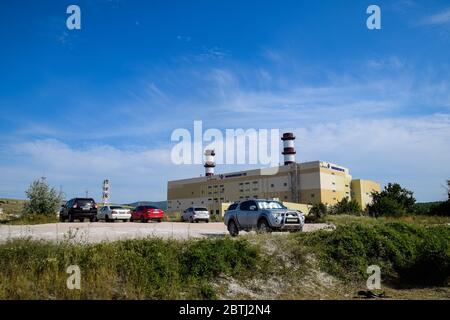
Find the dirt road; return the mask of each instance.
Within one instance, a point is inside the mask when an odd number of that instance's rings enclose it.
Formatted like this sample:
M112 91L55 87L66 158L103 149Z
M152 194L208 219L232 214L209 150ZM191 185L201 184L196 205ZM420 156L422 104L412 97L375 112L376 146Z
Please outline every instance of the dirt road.
M29 237L33 239L41 239L55 241L59 241L69 239L78 242L94 243L104 241L111 241L125 239L134 239L150 237L156 237L168 239L185 239L203 237L223 237L228 233L224 224L220 222L214 223L198 223L166 222L158 223L154 222L146 223L126 223L122 222L108 223L103 222L87 223L61 223L34 225L0 225L0 243L9 239ZM327 224L306 224L303 231L309 232L327 227Z

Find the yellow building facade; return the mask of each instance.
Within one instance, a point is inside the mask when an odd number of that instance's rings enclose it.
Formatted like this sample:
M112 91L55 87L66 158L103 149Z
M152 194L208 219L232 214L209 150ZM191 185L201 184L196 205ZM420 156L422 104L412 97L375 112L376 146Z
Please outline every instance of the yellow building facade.
M356 179L351 181L351 198L357 201L360 205L363 210L372 202L372 195L371 197L372 192L380 192L381 190L380 184L369 180Z
M206 207L213 214L222 214L229 203L251 199L277 199L282 202L300 204L305 208L309 205L321 202L328 205L332 205L346 197L351 198L353 192L358 202L367 205L368 198L358 190L366 192L370 186L374 187L377 185L379 191L379 184L366 180L357 180L365 183L354 183L355 187L362 186L358 189L352 190L352 178L347 168L326 161L314 161L304 163L292 163L274 168L249 170L173 181L168 181L167 192L168 206L167 211L170 213L181 212L192 206Z

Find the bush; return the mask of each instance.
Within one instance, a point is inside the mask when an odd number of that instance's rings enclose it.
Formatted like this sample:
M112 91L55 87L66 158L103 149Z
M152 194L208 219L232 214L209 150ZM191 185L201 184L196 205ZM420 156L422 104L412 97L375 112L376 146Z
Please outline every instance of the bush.
M215 289L211 284L211 279L221 274L238 277L245 275L254 275L258 270L260 255L258 249L245 240L225 238L216 240L207 239L184 241L178 241L157 239L131 240L87 245L73 244L66 242L58 244L44 241L14 240L0 245L0 299L47 299L51 298L64 299L184 299L217 298ZM80 267L82 277L81 290L67 290L66 283L67 278L66 267L76 264Z
M26 192L29 201L25 204L23 213L27 215L56 215L60 207L60 204L62 200L60 194L58 194L54 188L50 188L47 183L44 179L39 179L32 182L30 186Z
M381 193L375 192L372 193L372 197L373 201L368 207L368 211L370 215L374 217L387 216L401 216L409 212L412 212L416 200L413 196L413 192L403 188L399 184L395 183L393 184L389 183Z
M307 239L308 243L314 246L320 245L318 252L321 257L323 267L329 272L335 275L349 280L354 276L360 280L368 278L366 272L367 267L374 264L380 266L383 277L395 279L401 283L411 285L439 285L446 284L450 276L450 227L446 226L419 227L398 222L368 226L357 224L353 224L345 226L338 226L335 232L322 232L312 235Z
M328 210L326 205L322 203L315 203L311 208L308 215L306 217L306 222L310 223L317 222L321 221L327 214Z
M362 209L358 202L355 199L349 200L349 198L345 197L331 208L331 213L339 215L339 214L358 215L362 215Z
M430 213L431 215L444 216L450 216L450 200L446 200L448 201L442 202L440 203L432 208L431 207Z

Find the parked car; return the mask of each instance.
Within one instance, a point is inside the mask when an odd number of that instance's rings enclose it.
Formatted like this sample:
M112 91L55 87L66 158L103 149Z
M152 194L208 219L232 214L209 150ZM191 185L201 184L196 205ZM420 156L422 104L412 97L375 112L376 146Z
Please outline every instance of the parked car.
M164 211L154 206L138 206L132 212L130 221L133 221L138 220L142 222L147 222L150 220L155 220L159 222L161 222L164 216Z
M61 208L60 213L60 221L65 222L63 221L69 220L67 221L72 222L77 219L81 222L88 218L92 222L94 222L96 218L97 212L97 205L93 198L74 198L68 201L67 201L65 205Z
M210 215L209 210L203 207L190 207L184 211L181 217L183 221L195 222L204 221L208 223L210 219Z
M107 222L113 222L116 220L121 220L125 222L129 221L131 218L131 210L118 205L105 205L99 210L98 211L97 216L97 220L104 220Z
M241 230L248 231L256 229L259 232L283 231L287 230L292 231L302 231L303 229L305 218L302 212L288 209L281 202L270 200L249 200L240 203L238 202L232 204L225 213L224 222L231 236L237 236Z

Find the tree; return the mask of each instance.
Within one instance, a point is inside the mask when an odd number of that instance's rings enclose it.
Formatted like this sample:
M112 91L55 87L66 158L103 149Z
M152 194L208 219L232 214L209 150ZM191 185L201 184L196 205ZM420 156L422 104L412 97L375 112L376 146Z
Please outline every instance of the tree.
M322 218L327 214L328 210L326 205L322 203L315 203L311 208L307 217L310 222L315 222L321 219Z
M450 180L447 180L447 189L448 199L450 202Z
M24 214L29 215L55 215L59 209L62 198L60 194L53 188L50 188L45 179L37 179L31 183L26 193L27 197L29 200L24 207Z
M376 217L387 215L396 216L400 216L413 211L412 210L416 200L413 196L413 192L403 188L397 183L389 183L380 193L376 192L372 192L372 196L373 202L368 206L368 210L370 215Z
M362 209L358 202L355 199L351 200L347 197L343 198L343 199L333 206L331 210L333 214L342 214L359 215L362 213Z

